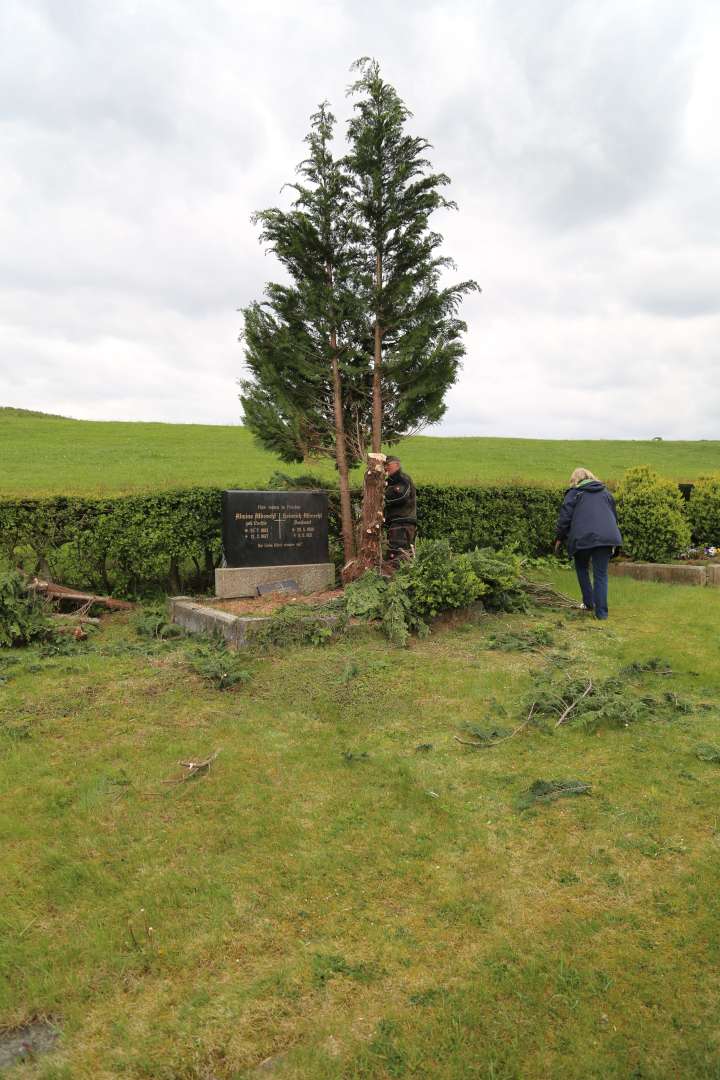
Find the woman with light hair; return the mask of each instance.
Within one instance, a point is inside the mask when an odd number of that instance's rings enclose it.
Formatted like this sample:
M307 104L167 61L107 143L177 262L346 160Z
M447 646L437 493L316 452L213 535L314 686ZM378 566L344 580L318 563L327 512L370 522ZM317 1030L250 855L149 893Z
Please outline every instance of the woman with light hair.
M572 474L557 521L555 548L556 554L564 542L567 546L568 554L573 558L583 600L583 608L594 612L596 618L603 620L608 618L608 566L615 549L623 542L618 528L615 501L607 488L586 468L576 468ZM592 581L590 575L590 565L592 565Z

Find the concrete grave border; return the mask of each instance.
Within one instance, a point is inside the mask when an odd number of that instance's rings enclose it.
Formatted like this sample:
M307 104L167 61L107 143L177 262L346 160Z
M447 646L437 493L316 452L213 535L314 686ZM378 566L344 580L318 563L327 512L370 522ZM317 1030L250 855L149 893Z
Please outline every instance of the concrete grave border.
M219 633L230 648L237 649L248 647L252 642L254 632L271 622L271 616L247 616L235 615L195 601L191 597L178 596L169 598L170 621L190 633L201 634ZM330 626L334 625L340 620L336 615L318 615L318 619Z
M614 576L629 577L637 580L700 586L720 587L720 564L708 565L657 564L644 562L626 562L610 563L610 571Z

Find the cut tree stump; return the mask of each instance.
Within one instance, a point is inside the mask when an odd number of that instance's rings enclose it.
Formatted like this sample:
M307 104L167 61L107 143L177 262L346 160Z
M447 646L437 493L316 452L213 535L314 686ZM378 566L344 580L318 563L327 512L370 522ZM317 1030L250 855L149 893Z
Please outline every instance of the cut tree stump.
M379 453L369 453L367 468L364 479L363 500L363 514L358 546L358 556L344 566L342 573L343 584L347 584L358 579L368 570L382 571L382 530L384 522L385 481L385 467L386 455Z

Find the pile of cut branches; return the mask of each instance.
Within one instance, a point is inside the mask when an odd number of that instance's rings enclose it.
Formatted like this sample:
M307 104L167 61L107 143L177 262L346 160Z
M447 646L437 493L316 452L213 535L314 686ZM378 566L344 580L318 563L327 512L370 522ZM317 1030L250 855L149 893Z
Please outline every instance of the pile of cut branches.
M520 580L523 588L533 603L539 606L547 607L558 610L582 610L582 604L561 592L546 582L537 582L523 576Z
M547 672L536 679L534 686L519 707L516 727L508 731L486 733L481 728L469 732L470 738L455 736L456 741L479 749L488 748L531 727L551 733L561 726L573 726L591 733L603 728L626 728L642 720L669 720L707 706L697 705L670 689L665 689L660 693L649 693L642 683L643 676L666 676L673 673L667 661L657 658L623 667L616 675L600 679L590 674Z
M625 728L642 720L669 720L674 716L692 711L692 704L673 691L665 690L660 694L648 693L642 682L642 675L665 675L671 673L670 664L654 657L653 660L621 669L616 675L601 679L589 675L567 673L558 678L551 674L539 679L527 700L534 704L533 723L551 730L565 724L580 727L590 733L602 728Z

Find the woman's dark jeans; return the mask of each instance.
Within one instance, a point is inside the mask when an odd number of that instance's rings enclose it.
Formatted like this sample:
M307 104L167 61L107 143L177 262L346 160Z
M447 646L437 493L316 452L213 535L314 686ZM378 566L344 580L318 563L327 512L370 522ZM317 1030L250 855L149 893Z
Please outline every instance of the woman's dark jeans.
M580 586L585 607L593 610L597 619L608 619L608 568L613 549L609 547L596 547L590 549L580 550L576 552L574 557L577 576ZM593 580L591 581L589 569L591 561Z

